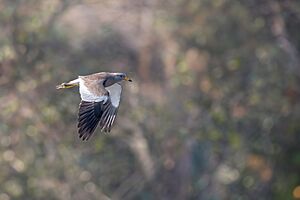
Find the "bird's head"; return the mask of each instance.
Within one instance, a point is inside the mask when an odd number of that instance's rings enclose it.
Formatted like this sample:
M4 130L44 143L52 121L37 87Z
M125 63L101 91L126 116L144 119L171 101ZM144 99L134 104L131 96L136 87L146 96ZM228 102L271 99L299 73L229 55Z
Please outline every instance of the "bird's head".
M124 73L108 73L105 80L103 84L104 84L105 87L107 87L114 84L115 83L117 83L124 80L131 82L133 81Z
M131 82L133 81L124 73L114 73L113 76L116 82L117 81L118 82L123 80Z

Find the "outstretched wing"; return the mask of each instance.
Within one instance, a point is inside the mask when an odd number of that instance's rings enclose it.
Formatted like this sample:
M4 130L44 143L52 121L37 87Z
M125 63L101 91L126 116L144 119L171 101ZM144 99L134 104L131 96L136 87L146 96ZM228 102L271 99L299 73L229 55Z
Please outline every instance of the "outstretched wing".
M122 90L121 85L115 84L111 86L106 88L101 91L98 89L98 93L96 94L89 89L83 84L80 84L80 92L82 100L79 106L78 123L78 129L79 137L84 140L88 140L91 136L95 130L98 124L99 124L101 131L110 132L111 128L116 117L117 112L120 100L121 90Z
M79 104L78 123L78 131L79 137L83 140L88 140L91 136L95 130L97 126L98 125L104 110L104 106L103 102L93 102L81 101L80 106Z
M116 117L119 105L122 89L121 85L117 83L116 83L111 86L105 88L109 93L109 102L107 106L106 106L102 116L100 122L101 131L108 132L110 132L112 126Z
M113 106L117 108L119 107L120 100L121 96L122 88L121 84L117 83L114 84L110 86L105 88L109 93L110 98Z

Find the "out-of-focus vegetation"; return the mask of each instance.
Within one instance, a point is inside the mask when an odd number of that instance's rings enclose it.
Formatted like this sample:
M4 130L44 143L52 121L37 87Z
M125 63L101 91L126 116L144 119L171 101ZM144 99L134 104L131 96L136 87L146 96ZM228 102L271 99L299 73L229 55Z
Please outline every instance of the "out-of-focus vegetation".
M171 200L200 199L205 200L300 199L300 52L300 2L295 0L242 0L238 1L232 0L80 0L0 0L0 196L0 200L20 199L58 199L69 200L98 199ZM134 79L134 83L124 85L123 97L116 124L111 134L104 135L97 131L90 141L82 142L78 139L76 127L77 110L80 99L77 90L55 91L55 85L82 75L101 71L126 71Z

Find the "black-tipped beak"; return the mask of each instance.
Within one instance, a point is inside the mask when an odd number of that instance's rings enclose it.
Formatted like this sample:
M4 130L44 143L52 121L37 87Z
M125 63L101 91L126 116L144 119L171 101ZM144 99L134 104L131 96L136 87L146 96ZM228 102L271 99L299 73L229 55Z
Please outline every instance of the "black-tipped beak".
M123 79L130 82L132 82L132 80L128 77L127 76Z

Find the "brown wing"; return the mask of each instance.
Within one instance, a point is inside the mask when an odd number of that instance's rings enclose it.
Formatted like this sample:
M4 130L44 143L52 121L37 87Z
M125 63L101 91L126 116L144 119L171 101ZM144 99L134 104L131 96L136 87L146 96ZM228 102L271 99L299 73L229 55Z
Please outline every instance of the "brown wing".
M116 116L117 112L117 108L113 106L109 98L106 103L102 103L105 101L97 102L93 102L81 101L80 106L79 104L78 125L78 131L79 137L83 140L88 140L91 136L95 130L98 125L99 124L101 131L108 132L110 132L111 128Z

